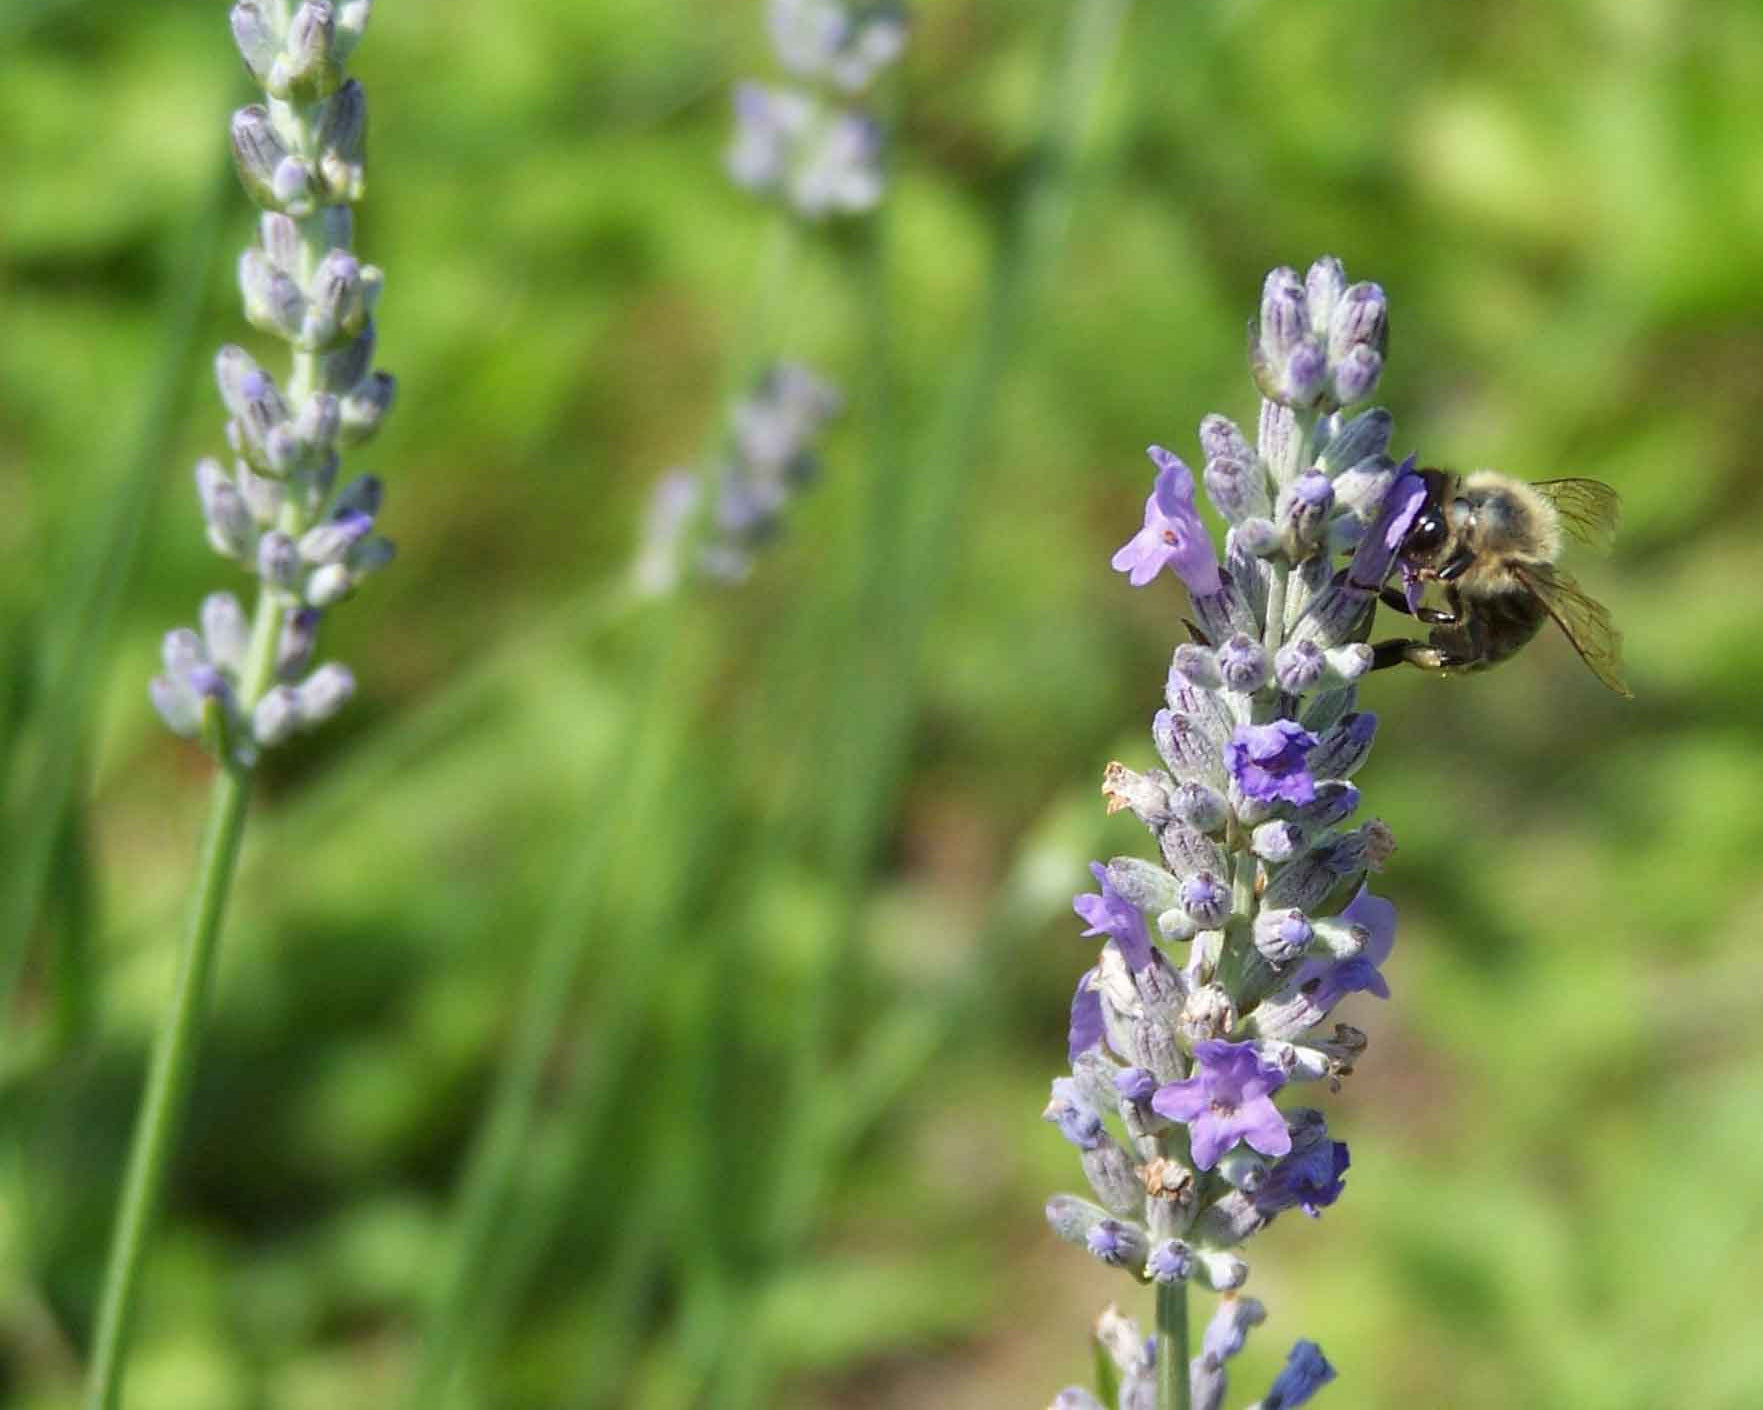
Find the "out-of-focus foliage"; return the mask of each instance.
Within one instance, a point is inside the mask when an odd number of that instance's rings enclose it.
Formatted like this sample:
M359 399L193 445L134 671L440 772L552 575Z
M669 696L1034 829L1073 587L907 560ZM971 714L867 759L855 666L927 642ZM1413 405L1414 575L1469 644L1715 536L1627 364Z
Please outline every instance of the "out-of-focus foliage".
M1615 558L1573 565L1625 628L1633 705L1610 698L1552 636L1487 678L1443 683L1395 672L1365 690L1385 725L1361 784L1402 845L1384 881L1404 915L1387 1007L1356 1001L1373 1046L1330 1118L1354 1149L1348 1194L1316 1225L1293 1217L1257 1243L1253 1288L1272 1309L1240 1379L1259 1386L1295 1334L1316 1337L1341 1369L1340 1404L1741 1408L1762 1400L1763 1203L1763 735L1757 422L1763 390L1763 10L1739 0L1142 3L1133 11L1058 263L1021 334L952 513L948 578L917 672L847 680L891 601L853 602L875 502L872 306L856 241L813 241L782 313L796 351L858 392L804 513L749 587L692 607L648 676L646 633L586 631L579 603L622 570L653 476L698 454L752 301L766 217L720 178L729 82L764 59L758 5L712 0L533 0L525 5L380 3L357 66L371 96L374 179L359 244L387 273L381 348L404 399L363 464L388 478L402 559L335 628L363 694L338 728L276 762L253 821L185 1147L149 1280L130 1400L136 1408L388 1404L410 1371L456 1174L514 1020L534 937L590 845L611 868L582 921L591 957L521 1205L563 1200L507 1332L470 1381L495 1406L686 1405L723 1386L733 1317L773 1405L1033 1405L1086 1370L1085 1325L1115 1284L1043 1230L1040 1199L1074 1171L1037 1111L1061 1055L1063 1003L1087 952L1064 905L1091 855L1138 847L1133 824L1101 819L1096 781L1115 752L1137 764L1181 611L1168 591L1131 594L1105 561L1136 525L1148 440L1186 448L1203 412L1250 410L1242 337L1265 268L1331 251L1390 291L1395 329L1383 389L1402 449L1444 464L1608 479L1629 510ZM230 264L251 220L240 196L206 267L176 267L221 175L225 113L239 90L220 3L19 0L0 15L0 562L8 789L37 768L44 680L151 418L166 348L182 365L147 538L94 679L90 770L57 834L0 1086L0 1399L30 1409L73 1404L124 1147L193 854L206 765L154 726L143 691L160 632L231 571L203 548L188 466L220 441L206 359L240 330ZM926 0L899 96L900 181L886 236L896 439L919 444L972 344L1046 70L1046 36L1074 0ZM972 981L985 983L955 1042L863 1121L863 1092L827 1078L838 1159L808 1186L819 1214L789 1243L772 1207L795 1033L818 1022L840 1071ZM897 790L839 747L852 698L911 702ZM883 843L854 893L832 839L849 796ZM201 330L179 341L165 292L195 279L208 291ZM491 684L438 720L430 703L489 658ZM812 998L854 900L854 958Z

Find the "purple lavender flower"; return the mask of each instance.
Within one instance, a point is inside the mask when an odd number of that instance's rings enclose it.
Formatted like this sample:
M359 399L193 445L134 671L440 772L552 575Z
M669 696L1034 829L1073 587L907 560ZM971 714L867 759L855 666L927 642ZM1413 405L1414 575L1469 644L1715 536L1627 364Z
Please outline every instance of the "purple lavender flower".
M1071 1004L1068 1044L1068 1060L1074 1064L1082 1054L1100 1046L1104 1037L1104 1018L1100 994L1093 989L1092 982L1099 971L1092 969L1080 978Z
M1195 508L1195 488L1192 473L1180 459L1161 447L1152 445L1147 452L1158 469L1152 494L1147 498L1143 528L1110 560L1114 569L1129 574L1129 580L1135 588L1148 584L1166 566L1172 569L1195 597L1219 593L1221 586L1216 552Z
M1348 580L1351 585L1367 591L1376 591L1387 576L1403 541L1425 502L1426 494L1425 482L1414 469L1415 457L1411 455L1398 468L1397 477L1383 498L1376 517L1358 544L1348 571Z
M1260 1410L1295 1410L1306 1403L1325 1385L1335 1379L1336 1374L1315 1342L1300 1340L1294 1346L1268 1394L1260 1403Z
M1318 1217L1321 1209L1335 1203L1344 1188L1344 1175L1351 1163L1347 1143L1327 1139L1324 1126L1321 1138L1298 1144L1289 1155L1272 1166L1266 1178L1254 1192L1254 1203L1261 1212L1271 1214L1294 1207L1300 1208L1311 1217Z
M1057 1126L1062 1136L1080 1150L1093 1150L1103 1142L1104 1134L1102 1118L1089 1103L1078 1084L1073 1078L1055 1078L1051 1085L1051 1097L1042 1117Z
M1152 1249L1145 1266L1145 1275L1153 1281L1162 1284L1174 1284L1187 1281L1191 1274L1194 1260L1188 1247L1179 1240L1171 1239L1158 1244Z
M1368 932L1363 951L1351 958L1338 960L1315 957L1306 960L1295 973L1293 984L1323 1016L1347 996L1359 992L1370 992L1385 1000L1391 992L1380 970L1392 951L1395 939L1396 915L1394 904L1373 894L1363 885L1350 904L1341 911L1339 918Z
M1151 943L1143 913L1116 890L1103 863L1092 862L1091 870L1101 889L1101 894L1083 893L1074 898L1073 909L1090 927L1082 933L1087 937L1106 934L1114 940L1131 970L1139 971L1151 962Z
M1267 804L1283 800L1302 807L1315 798L1315 780L1307 765L1308 754L1318 743L1317 738L1292 720L1278 720L1266 725L1238 725L1224 751L1226 765L1234 781L1244 796Z
M1283 1071L1262 1059L1253 1044L1210 1040L1195 1043L1196 1075L1161 1088L1152 1099L1152 1108L1163 1116L1188 1124L1195 1167L1210 1171L1224 1152L1241 1140L1263 1155L1282 1156L1290 1151L1292 1142L1286 1123L1270 1097L1286 1081Z

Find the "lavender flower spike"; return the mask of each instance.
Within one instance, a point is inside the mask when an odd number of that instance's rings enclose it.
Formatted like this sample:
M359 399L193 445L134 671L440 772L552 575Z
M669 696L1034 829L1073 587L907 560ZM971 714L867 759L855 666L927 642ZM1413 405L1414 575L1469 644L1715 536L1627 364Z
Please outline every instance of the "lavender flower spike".
M1135 536L1114 555L1110 563L1118 571L1128 573L1132 586L1146 586L1165 566L1171 569L1195 596L1208 596L1220 590L1218 558L1195 508L1195 486L1191 470L1176 457L1159 446L1151 446L1147 452L1158 469L1152 493L1146 501L1144 525Z
M1193 598L1193 638L1175 645L1163 699L1150 724L1160 767L1111 762L1102 787L1109 811L1131 810L1154 837L1156 861L1124 856L1092 868L1101 888L1074 901L1091 934L1108 936L1098 961L1079 981L1070 1016L1070 1086L1058 1086L1047 1114L1080 1150L1084 1174L1103 1205L1061 1194L1047 1208L1059 1236L1156 1288L1155 1346L1121 1360L1122 1405L1168 1410L1183 1398L1200 1410L1224 1410L1227 1362L1264 1309L1236 1293L1251 1273L1242 1249L1261 1228L1293 1209L1314 1217L1345 1194L1349 1152L1314 1106L1279 1102L1303 1083L1336 1092L1367 1051L1368 1035L1342 1023L1321 1031L1333 1008L1357 994L1389 995L1383 969L1395 942L1395 908L1364 886L1395 850L1389 830L1375 819L1353 824L1377 720L1357 699L1376 658L1367 641L1382 590L1424 494L1418 476L1388 455L1394 421L1382 408L1343 412L1376 386L1387 345L1388 299L1376 284L1350 283L1338 260L1322 258L1304 275L1276 269L1265 282L1249 370L1263 395L1257 419L1208 415L1199 423L1208 494L1230 526L1222 562L1196 510L1194 476L1171 450L1150 448L1157 475L1141 528L1110 560L1137 587L1170 568ZM1258 1410L1296 1410L1335 1376L1315 1344L1302 1340ZM1199 1356L1189 1360L1185 1306L1191 1291L1223 1296Z

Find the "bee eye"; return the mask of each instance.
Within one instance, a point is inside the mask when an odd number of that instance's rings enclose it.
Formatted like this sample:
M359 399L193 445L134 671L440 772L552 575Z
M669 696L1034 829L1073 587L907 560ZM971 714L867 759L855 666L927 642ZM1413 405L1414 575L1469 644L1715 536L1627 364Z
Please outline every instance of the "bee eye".
M1415 521L1404 542L1403 549L1405 553L1415 555L1427 555L1438 549L1446 539L1447 531L1443 514L1436 510L1427 510Z

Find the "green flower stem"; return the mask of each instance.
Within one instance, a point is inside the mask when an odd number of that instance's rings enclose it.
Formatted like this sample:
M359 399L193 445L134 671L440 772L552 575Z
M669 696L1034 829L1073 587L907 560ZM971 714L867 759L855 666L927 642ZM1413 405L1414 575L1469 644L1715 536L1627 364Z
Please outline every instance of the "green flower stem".
M189 917L173 993L160 1025L131 1148L103 1292L87 1396L88 1410L113 1410L120 1405L128 1338L139 1290L145 1253L156 1223L171 1155L180 1131L207 1010L208 995L227 902L235 874L253 775L250 769L227 760L215 778ZM254 703L270 685L284 608L267 592L259 595L241 692L243 702Z
M537 1257L567 1198L546 1199L520 1219L522 1236L506 1238L511 1201L537 1128L545 1067L562 1040L581 967L599 935L587 919L599 910L614 838L606 820L629 817L630 798L624 806L591 809L588 831L570 851L572 873L538 941L508 1055L460 1179L452 1244L427 1319L409 1401L415 1407L443 1406L469 1380L506 1323L505 1307L524 1289L528 1263ZM631 741L614 758L648 757L653 767L632 773L623 794L659 796L672 779L680 750L676 740L655 738L654 721L670 717L670 706L690 684L681 681L682 633L691 604L678 597L660 605L661 618L644 634L650 648L630 722ZM634 1053L652 995L655 967L628 942L615 961L603 1003L607 1018L586 1048L582 1104L564 1119L597 1130L619 1075ZM773 220L743 347L728 359L722 406L731 401L773 353L789 321L789 301L802 239L797 220L782 214ZM714 464L725 430L720 414L707 437L704 465ZM626 591L611 602L627 606L641 601Z
M1156 1356L1158 1371L1158 1410L1190 1410L1189 1346L1187 1286L1184 1282L1158 1286L1156 1298Z

